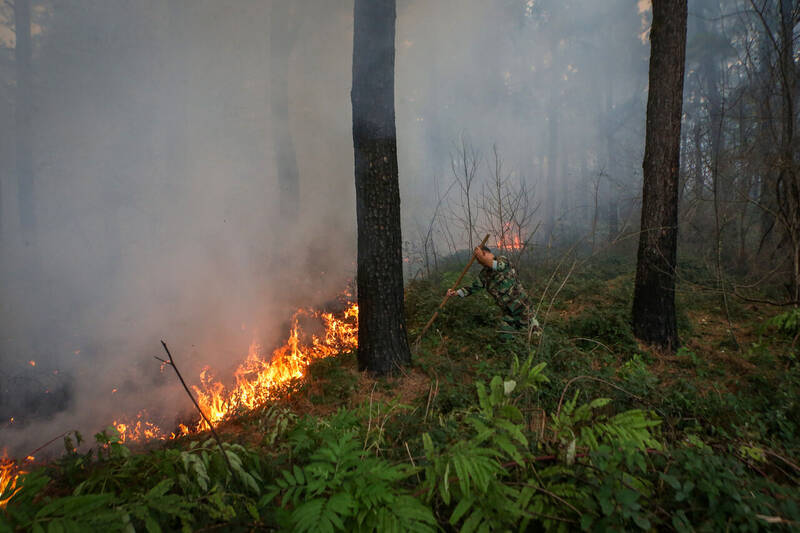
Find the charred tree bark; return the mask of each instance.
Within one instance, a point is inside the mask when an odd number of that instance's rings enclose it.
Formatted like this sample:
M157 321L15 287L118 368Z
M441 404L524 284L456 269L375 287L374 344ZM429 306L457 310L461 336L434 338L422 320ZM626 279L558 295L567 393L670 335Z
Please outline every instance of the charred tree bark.
M18 0L14 3L16 40L15 51L16 75L15 121L16 133L15 153L18 188L19 216L22 229L27 232L31 231L35 225L33 193L34 177L32 154L32 70L31 19L30 0Z
M280 213L289 228L294 226L299 210L299 174L295 147L291 133L289 118L289 62L295 39L295 29L290 26L292 15L292 4L283 0L274 0L270 14L270 60L269 64L270 78L269 97L272 123L271 128L274 137L273 143L280 197Z
M633 327L636 338L671 351L677 350L678 344L674 294L677 239L677 208L680 150L680 138L686 40L687 0L652 0L653 18L650 36L651 44L645 149L643 165L643 202L633 306Z
M359 368L378 374L388 374L410 363L411 358L407 338L403 302L402 246L394 100L395 21L396 17L395 0L354 0L354 25L352 101L356 199L358 234L357 283L359 311L358 354Z

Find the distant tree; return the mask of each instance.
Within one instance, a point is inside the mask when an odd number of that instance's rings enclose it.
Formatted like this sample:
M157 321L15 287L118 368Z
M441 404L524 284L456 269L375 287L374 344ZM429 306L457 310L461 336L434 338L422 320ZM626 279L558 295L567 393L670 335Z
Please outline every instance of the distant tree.
M778 61L778 69L780 84L780 139L777 166L772 195L776 201L775 217L783 228L787 242L790 246L791 258L791 272L788 286L789 294L789 302L796 306L800 305L800 174L796 153L796 103L798 79L795 55L795 39L796 13L791 0L779 0L778 4L780 25L777 35L769 39L775 44ZM765 22L765 31L771 31ZM766 21L765 17L761 13L761 20Z
M549 245L552 241L556 223L557 183L559 178L558 173L557 164L559 156L559 127L558 107L556 89L556 80L554 73L551 90L550 103L547 114L548 136L547 174L546 189L546 202L545 207L544 236L545 242Z
M280 195L280 213L290 228L296 220L299 210L299 174L295 149L289 122L289 62L296 38L297 25L294 21L294 3L283 0L274 0L270 9L269 36L270 55L269 66L269 95L271 115L271 129L274 136L273 141Z
M30 0L16 0L14 4L15 20L15 43L16 87L15 110L16 145L15 153L18 184L19 213L22 229L28 231L32 230L35 224L33 195L34 175L32 156L32 53L31 38L31 17Z
M358 354L359 368L379 374L393 373L400 365L409 364L411 358L407 338L403 302L402 247L394 98L395 21L396 17L395 0L355 0L354 11L353 73L351 99L352 109L358 239L357 282L359 313Z
M674 291L677 241L678 186L681 134L681 124L686 42L687 0L652 0L653 17L650 35L651 44L645 149L643 165L643 195L641 225L633 306L633 327L635 335L643 341L674 352L678 346Z

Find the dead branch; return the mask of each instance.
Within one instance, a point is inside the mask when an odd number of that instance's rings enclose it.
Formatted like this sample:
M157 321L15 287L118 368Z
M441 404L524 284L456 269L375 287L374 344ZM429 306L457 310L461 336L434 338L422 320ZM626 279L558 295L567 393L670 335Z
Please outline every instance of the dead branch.
M162 345L169 358L169 362L156 356L154 358L167 365L172 367L192 402L209 428L216 441L232 477L235 477L235 473L226 452L222 446L222 442L213 425L207 417L195 399L174 362L173 358L164 340L160 340Z

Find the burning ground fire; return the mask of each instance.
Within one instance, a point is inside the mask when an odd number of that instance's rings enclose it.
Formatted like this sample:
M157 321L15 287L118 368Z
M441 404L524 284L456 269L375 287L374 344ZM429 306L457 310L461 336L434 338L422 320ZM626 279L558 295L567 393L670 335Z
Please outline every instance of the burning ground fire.
M504 225L504 230L501 236L496 241L496 247L501 250L509 250L518 251L524 249L525 243L520 238L519 232L514 232L510 222L505 224Z
M199 405L212 423L222 421L239 412L258 408L274 398L278 389L292 380L302 378L311 362L352 350L357 347L358 318L358 305L351 303L339 317L331 313L301 309L294 314L288 340L284 345L272 352L271 357L265 357L261 345L253 341L246 359L235 372L235 384L229 389L214 379L210 368L204 368L200 375L201 387L193 387ZM120 434L122 441L166 440L208 429L207 424L198 416L196 422L188 425L181 424L175 432L167 433L148 419L146 412L142 411L133 419L115 420L114 425ZM303 336L299 321L301 317L319 319L324 326L324 333L319 336L312 335L309 343L302 343Z
M229 390L220 382L214 380L207 366L200 374L201 387L193 387L199 404L208 418L214 423L224 420L242 411L255 409L274 399L279 388L292 380L304 377L310 362L352 350L357 347L358 320L358 304L350 303L344 311L336 316L332 313L301 309L294 314L288 340L268 358L264 357L263 348L256 342L252 343L247 357L235 372L235 384ZM176 431L167 433L148 419L147 411L140 411L134 419L122 419L113 422L123 442L171 439L208 429L207 424L198 416L196 421L188 426L181 423ZM20 469L20 463L10 458L3 452L0 462L0 509L4 508L8 502L20 489L17 478L26 471ZM301 317L321 320L325 332L319 336L311 335L310 342L304 343L300 322ZM25 461L33 461L30 455Z
M20 474L25 472L20 471L16 461L8 458L4 451L0 460L0 509L2 509L7 503L20 489L17 485L17 480Z

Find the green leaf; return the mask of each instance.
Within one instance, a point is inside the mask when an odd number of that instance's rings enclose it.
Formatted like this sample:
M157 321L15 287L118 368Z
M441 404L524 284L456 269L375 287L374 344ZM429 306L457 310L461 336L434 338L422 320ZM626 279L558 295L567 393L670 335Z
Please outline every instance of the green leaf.
M504 390L503 381L500 376L494 376L490 383L491 396L490 397L492 405L498 405L502 403L505 397Z
M41 508L34 516L38 519L54 516L59 514L77 516L82 516L87 515L104 506L110 503L113 497L111 494L88 494L90 495L70 496L59 498Z
M351 510L355 505L352 496L346 492L341 492L332 496L327 503L327 507L340 515L345 516L349 515Z
M494 440L494 444L500 448L511 458L521 466L524 464L524 460L518 449L513 445L510 440L499 434Z
M455 525L470 509L474 503L474 499L470 497L463 497L458 504L454 510L449 520L450 525Z
M164 479L155 486L148 491L145 497L149 499L154 499L159 498L165 495L173 485L173 481L170 479Z
M461 528L460 533L470 533L477 530L478 527L483 519L483 515L480 509L475 509L470 515L468 519L464 523Z
M293 470L294 476L298 483L299 484L304 484L305 482L305 478L302 470L299 466L295 465L294 464Z
M445 468L442 483L440 486L440 490L443 500L446 505L449 505L450 501L449 479L450 469L450 463L448 462Z
M161 528L160 526L150 513L148 513L145 519L145 527L148 533L161 533Z
M499 419L494 422L496 422L497 426L505 430L523 446L528 446L528 441L522 432L522 425L514 424L506 420Z
M651 530L651 522L644 516L638 513L633 516L634 521L641 529L646 530Z
M52 521L48 525L47 529L47 533L65 533L65 528L63 522L57 519Z
M292 474L289 470L282 470L281 473L289 487L290 486L296 485L298 484Z
M608 398L598 398L589 403L589 407L593 409L596 409L601 408L609 404L612 400Z

